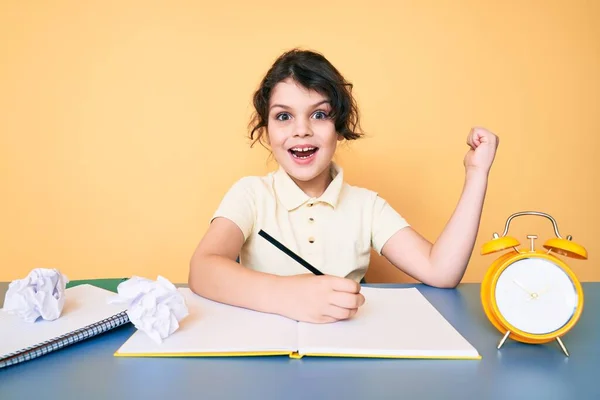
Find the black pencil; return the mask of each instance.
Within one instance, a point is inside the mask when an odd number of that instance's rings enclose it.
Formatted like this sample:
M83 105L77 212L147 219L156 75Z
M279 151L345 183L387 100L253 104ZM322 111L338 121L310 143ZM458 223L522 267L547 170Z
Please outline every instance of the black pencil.
M261 229L258 234L263 237L287 255L296 261L314 274L317 275L324 275L323 273L314 267L289 249L274 238L265 232Z

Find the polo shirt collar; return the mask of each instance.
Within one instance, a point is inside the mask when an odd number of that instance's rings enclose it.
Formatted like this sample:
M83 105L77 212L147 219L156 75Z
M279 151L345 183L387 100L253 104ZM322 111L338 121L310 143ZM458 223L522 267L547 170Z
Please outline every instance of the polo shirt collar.
M274 179L276 195L287 210L291 211L299 207L312 198L302 191L281 166L274 174ZM335 208L336 207L343 184L343 169L332 161L330 169L331 175L333 179L325 191L315 202L323 202L328 204Z

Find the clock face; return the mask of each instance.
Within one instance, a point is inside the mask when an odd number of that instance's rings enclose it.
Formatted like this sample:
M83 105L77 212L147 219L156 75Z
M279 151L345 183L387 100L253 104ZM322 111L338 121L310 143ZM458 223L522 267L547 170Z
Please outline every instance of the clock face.
M544 334L554 332L566 324L574 315L578 302L578 295L575 286L567 273L557 265L548 260L537 258L525 258L517 261L507 267L498 278L495 290L495 298L499 311L509 324L522 331L532 334Z

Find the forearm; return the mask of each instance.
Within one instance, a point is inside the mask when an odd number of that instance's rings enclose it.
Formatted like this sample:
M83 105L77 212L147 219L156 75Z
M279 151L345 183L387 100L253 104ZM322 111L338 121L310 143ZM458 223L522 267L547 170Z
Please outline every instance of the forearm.
M282 277L252 270L243 266L236 262L224 257L216 255L203 255L192 258L188 284L192 291L206 298L219 302L268 313L280 313L278 307L281 288L279 284Z
M487 186L488 177L487 173L480 171L468 171L466 175L462 193L455 210L447 224L437 240L432 246L430 254L430 261L432 268L436 271L436 275L442 277L444 281L440 285L453 287L459 283L463 276L471 256L478 232Z

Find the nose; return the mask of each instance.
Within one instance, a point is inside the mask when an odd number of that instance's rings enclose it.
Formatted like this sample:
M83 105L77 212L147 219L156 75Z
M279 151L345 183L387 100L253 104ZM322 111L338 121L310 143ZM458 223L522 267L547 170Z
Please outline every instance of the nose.
M303 119L299 118L297 120L296 118L296 123L294 129L294 136L304 138L302 137L312 136L312 130L309 122Z

